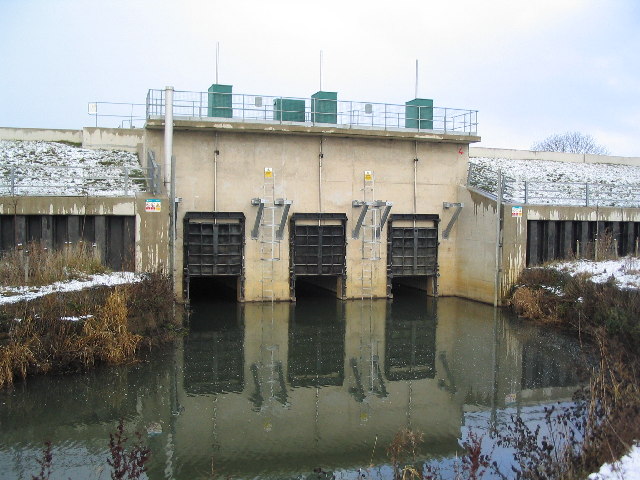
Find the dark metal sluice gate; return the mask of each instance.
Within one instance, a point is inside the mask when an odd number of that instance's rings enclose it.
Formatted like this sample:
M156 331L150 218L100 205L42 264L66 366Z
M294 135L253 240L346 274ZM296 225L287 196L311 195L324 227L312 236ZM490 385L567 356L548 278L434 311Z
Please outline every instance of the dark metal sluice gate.
M244 273L243 264L245 229L245 215L240 212L187 212L184 218L184 286L187 298L189 297L189 286L192 279L197 278L237 278L238 298L243 298L243 289Z
M0 215L0 253L11 250L19 246L24 246L33 242L54 250L60 250L68 246L80 243L91 245L96 251L105 265L115 271L125 270L130 271L135 270L135 262L136 220L134 216L114 215L34 215Z
M640 238L640 222L588 221L570 221L528 220L527 228L526 266L538 265L548 261L574 258L574 257L591 259L615 256L637 255Z
M295 286L297 277L319 277L327 279L336 278L336 292L339 298L345 297L346 285L346 214L336 213L296 213L291 216L290 223L290 285L291 297L295 299Z
M398 279L421 278L432 279L432 294L437 297L438 255L438 234L439 214L391 214L389 220L387 242L388 246L387 265L387 292L391 297L393 280Z

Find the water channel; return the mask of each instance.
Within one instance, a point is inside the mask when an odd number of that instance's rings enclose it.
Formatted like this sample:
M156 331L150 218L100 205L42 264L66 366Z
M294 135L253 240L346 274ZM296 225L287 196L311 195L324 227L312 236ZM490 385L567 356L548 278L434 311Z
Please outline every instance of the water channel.
M106 466L109 435L123 418L128 432L139 431L152 451L148 477L154 479L188 479L211 478L212 470L222 478L306 478L318 467L346 480L358 478L358 468L366 468L367 478L389 478L390 469L386 449L399 429L408 428L425 433L421 457L445 463L461 453L460 441L470 429L486 433L491 426L504 427L518 411L533 421L542 418L542 405L569 400L577 384L578 347L573 340L523 323L508 313L479 303L453 298L430 299L414 292L390 300L341 302L330 298L300 298L296 304L239 305L228 302L194 302L190 335L150 355L147 361L130 366L103 368L89 374L32 378L0 393L0 479L30 478L39 472L37 462L45 440L53 442L53 478L111 478Z

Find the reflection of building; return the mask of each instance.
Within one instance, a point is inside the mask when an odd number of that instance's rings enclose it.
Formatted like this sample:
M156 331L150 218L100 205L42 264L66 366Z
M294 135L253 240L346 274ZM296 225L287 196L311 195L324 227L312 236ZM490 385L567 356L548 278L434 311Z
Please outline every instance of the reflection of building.
M233 305L204 306L203 317L192 320L192 332L177 350L156 363L125 370L116 384L97 381L111 392L92 397L90 403L75 399L84 398L80 387L69 397L64 389L50 391L48 405L70 405L58 414L45 413L35 399L4 404L0 409L4 445L23 442L41 425L45 425L54 443L62 438L89 443L108 438L106 422L125 416L144 430L150 422L160 422L163 434L148 439L154 453L151 478L163 477L163 472L173 472L176 478L205 478L211 471L212 456L218 473L242 477L267 474L281 478L312 471L316 467L347 469L388 462L385 451L397 431L405 427L424 432L428 454L450 455L458 449L458 437L471 412L499 423L502 408L568 397L576 377L567 367L572 361L570 344L557 337L542 337L537 329L512 324L485 305L451 298L409 300L350 302L302 299L294 307L288 303ZM73 428L76 417L82 419L83 429Z

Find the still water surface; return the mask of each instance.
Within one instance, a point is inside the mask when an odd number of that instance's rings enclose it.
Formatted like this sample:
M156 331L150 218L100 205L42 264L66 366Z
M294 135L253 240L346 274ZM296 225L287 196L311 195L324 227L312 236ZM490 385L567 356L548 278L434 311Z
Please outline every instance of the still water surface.
M54 478L111 478L106 466L108 437L122 417L129 432L139 431L153 452L148 478L210 479L212 471L225 478L306 478L317 466L334 473L337 478L355 479L361 466L370 478L389 477L389 462L385 451L397 431L407 428L424 432L423 459L437 459L444 464L461 452L460 442L471 429L485 434L490 426L505 427L511 413L520 412L531 420L542 417L542 405L569 399L577 383L578 346L571 339L537 329L489 306L454 298L431 299L416 293L392 301L340 302L330 298L305 298L296 304L252 305L201 302L194 305L190 335L153 355L147 361L131 366L103 369L84 375L34 378L0 394L0 479L30 478L39 471L36 460L46 439L54 444Z

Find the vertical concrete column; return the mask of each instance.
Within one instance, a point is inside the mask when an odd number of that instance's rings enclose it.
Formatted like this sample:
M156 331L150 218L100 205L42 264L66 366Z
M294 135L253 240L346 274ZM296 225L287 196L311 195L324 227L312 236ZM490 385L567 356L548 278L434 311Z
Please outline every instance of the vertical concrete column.
M15 243L25 245L26 243L26 217L23 215L15 215Z
M614 243L617 247L616 254L617 255L620 253L622 245L621 244L622 239L621 232L621 223L623 222L612 222L612 234Z
M106 264L107 242L106 233L106 217L103 215L95 215L95 236L96 252L99 257L104 264Z
M547 221L546 236L544 243L546 247L545 249L546 251L544 256L543 261L549 261L555 259L557 255L557 251L556 247L557 241L557 222L553 221Z
M634 222L624 222L623 225L624 250L622 252L623 255L633 255L635 247Z
M540 263L539 248L539 221L535 220L528 221L528 247L529 257L527 263L528 266L534 266Z
M579 233L580 249L581 250L580 255L581 257L585 257L585 249L590 241L589 234L589 221L581 221L580 224L580 235Z
M564 221L563 224L562 249L562 254L564 258L569 258L575 250L575 244L573 240L573 221Z
M49 249L53 249L52 224L52 219L51 215L41 215L41 240L43 247Z
M70 215L68 218L68 240L72 245L78 243L80 230L79 225L79 215Z

